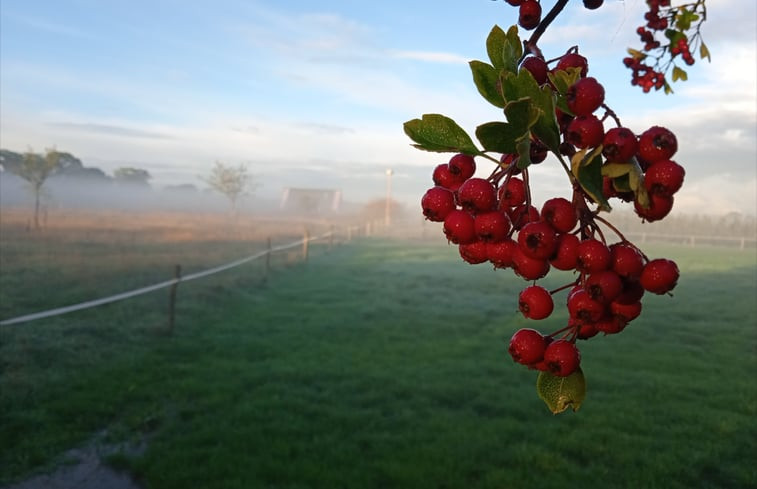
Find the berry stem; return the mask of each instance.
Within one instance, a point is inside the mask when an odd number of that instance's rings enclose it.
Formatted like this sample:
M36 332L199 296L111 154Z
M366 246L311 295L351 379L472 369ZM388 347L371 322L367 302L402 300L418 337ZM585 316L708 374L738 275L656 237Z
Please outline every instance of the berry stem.
M531 53L542 58L543 58L541 51L537 46L539 39L543 35L547 28L562 11L568 3L568 0L558 0L549 12L545 15L528 40L524 41L524 52L520 61L522 61L528 53Z
M550 295L554 295L556 293L561 291L575 286L578 285L579 281L578 278L577 280L557 288L551 291L549 291Z

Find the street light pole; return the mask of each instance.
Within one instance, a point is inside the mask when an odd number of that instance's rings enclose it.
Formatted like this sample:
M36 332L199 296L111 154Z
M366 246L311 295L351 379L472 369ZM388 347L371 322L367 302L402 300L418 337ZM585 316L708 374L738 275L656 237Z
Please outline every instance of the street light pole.
M387 181L386 179L386 191L385 214L385 225L386 227L390 226L391 222L391 178L393 174L393 170L390 168L386 170Z

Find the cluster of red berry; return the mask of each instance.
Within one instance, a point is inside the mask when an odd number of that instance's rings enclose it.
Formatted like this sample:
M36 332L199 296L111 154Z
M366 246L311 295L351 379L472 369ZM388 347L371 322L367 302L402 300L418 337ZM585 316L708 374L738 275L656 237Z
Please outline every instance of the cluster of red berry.
M512 336L509 351L515 361L557 376L566 376L575 371L581 360L575 340L591 338L599 333L612 334L620 332L641 313L641 299L645 291L663 295L674 288L679 277L676 263L666 259L651 260L588 204L594 200L571 176L574 190L573 201L559 197L548 199L539 210L531 203L528 170L518 167L518 154L503 154L495 171L487 178L475 178L476 162L472 156L460 153L435 168L432 176L434 184L420 200L426 219L443 223L443 231L448 241L458 245L461 257L470 264L491 263L496 268L512 268L515 274L530 282L544 278L552 268L576 273L577 277L564 286L552 291L535 284L524 289L519 296L519 309L526 318L538 320L549 317L554 309L553 294L570 288L567 300L568 325L546 336L531 328L520 329ZM681 188L685 172L672 158L678 147L673 132L655 125L637 136L629 128L619 126L604 132L603 121L610 111L604 103L605 88L595 79L587 76L588 64L583 56L572 50L559 59L552 73L572 69L578 78L563 93L568 111L555 109L562 136L560 151L563 155L581 158L580 152L598 151L607 172L602 193L605 200L614 197L633 203L638 216L648 221L660 220L671 211L674 194ZM548 65L538 57L524 58L519 69L529 71L540 85L551 84ZM609 244L599 224L603 224L619 236L620 241ZM531 163L538 163L547 157L534 159L536 153L531 150ZM603 118L594 114L601 108L606 110ZM612 168L625 168L625 172L613 173ZM629 178L637 183L629 187Z
M693 57L690 52L689 44L686 38L680 38L675 44L670 46L670 52L674 57L680 54L687 65L692 65L695 61Z

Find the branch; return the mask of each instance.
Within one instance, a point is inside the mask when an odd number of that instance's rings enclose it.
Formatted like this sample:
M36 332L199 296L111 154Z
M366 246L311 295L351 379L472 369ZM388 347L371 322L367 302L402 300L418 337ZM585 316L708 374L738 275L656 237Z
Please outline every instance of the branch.
M542 20L533 32L528 40L524 41L524 50L523 59L528 53L532 53L538 56L541 55L540 49L537 47L537 43L548 27L561 12L568 3L568 0L558 0L552 8Z

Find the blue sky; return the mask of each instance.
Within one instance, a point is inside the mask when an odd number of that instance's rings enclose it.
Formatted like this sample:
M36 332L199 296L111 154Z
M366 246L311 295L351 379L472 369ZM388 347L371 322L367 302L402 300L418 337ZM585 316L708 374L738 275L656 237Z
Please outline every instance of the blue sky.
M430 171L446 156L415 151L402 131L402 122L429 112L442 112L454 118L471 132L480 123L500 118L500 113L477 95L466 61L485 58L484 38L495 23L505 27L517 22L516 8L489 0L399 2L311 1L192 1L3 0L0 10L0 146L14 151L41 150L53 145L109 172L122 165L148 169L156 186L179 183L200 183L215 161L246 163L262 184L257 193L274 199L285 185L342 188L346 199L357 201L382 196L386 167L395 168L393 187L396 197L414 206L430 183ZM646 95L629 85L629 73L620 65L627 46L638 46L635 28L642 23L643 0L607 0L600 10L589 12L574 1L543 38L541 47L550 58L577 44L590 61L590 72L606 87L607 99L626 125L639 132L654 124L669 126L680 136L679 162L687 169L687 182L676 206L687 212L756 212L757 188L755 141L755 2L751 0L710 0L710 17L703 30L714 62L698 62L690 71L690 82L675 85L676 96ZM537 197L567 192L567 184L556 165L542 165L534 182Z

